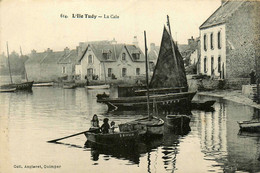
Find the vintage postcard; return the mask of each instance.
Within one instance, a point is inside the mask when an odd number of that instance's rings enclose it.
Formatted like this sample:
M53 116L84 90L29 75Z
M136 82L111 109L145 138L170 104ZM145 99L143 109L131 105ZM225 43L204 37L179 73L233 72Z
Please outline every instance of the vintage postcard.
M0 173L68 173L73 172L120 173L131 172L142 173L146 172L151 173L177 172L182 173L224 172L260 172L260 98L259 75L260 22L259 17L260 1L243 0L109 0L0 0Z

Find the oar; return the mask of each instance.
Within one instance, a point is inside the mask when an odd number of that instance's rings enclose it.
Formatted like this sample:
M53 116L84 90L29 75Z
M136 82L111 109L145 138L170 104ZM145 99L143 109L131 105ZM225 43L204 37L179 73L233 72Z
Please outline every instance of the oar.
M81 132L74 134L64 137L52 140L46 142L53 143L54 143L63 139L69 138L75 136L83 134L87 132L91 132L96 130L98 129L92 129L94 130L90 130Z

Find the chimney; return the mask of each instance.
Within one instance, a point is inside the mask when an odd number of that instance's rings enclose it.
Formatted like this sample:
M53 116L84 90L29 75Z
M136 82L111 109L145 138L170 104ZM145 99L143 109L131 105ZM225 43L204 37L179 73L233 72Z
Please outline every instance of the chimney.
M47 48L46 52L49 53L54 51L49 48Z
M151 52L153 50L155 50L155 43L150 43L150 48Z
M70 50L67 46L64 50L65 55L68 55L70 51Z
M137 47L138 47L138 43L137 36L134 36L133 43L131 44L133 44Z
M112 41L109 42L112 44L117 44L117 41L115 39L114 37Z
M193 36L189 39L188 40L188 44L189 46L194 43L194 39Z

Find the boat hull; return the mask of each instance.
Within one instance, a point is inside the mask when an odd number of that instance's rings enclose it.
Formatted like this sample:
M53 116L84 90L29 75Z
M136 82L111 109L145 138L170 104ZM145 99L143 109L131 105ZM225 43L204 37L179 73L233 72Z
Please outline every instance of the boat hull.
M214 100L208 100L210 101L201 102L197 101L193 101L192 100L191 105L193 109L197 109L204 110L209 109L214 105L216 101Z
M85 88L90 89L109 89L110 87L110 85L105 85L107 84L103 85L97 85L89 86L85 86Z
M16 90L25 91L31 91L32 89L32 88L34 81L30 82L25 82L17 84L11 84L3 85L2 84L1 89L5 89L16 88Z
M197 92L183 92L181 93L172 93L166 94L154 95L150 96L150 100L155 100L158 107L160 107L166 109L171 108L175 106L185 107L186 108L190 106L192 98L193 98L196 93ZM143 109L147 107L147 96L132 96L134 97L129 97L109 98L105 98L97 99L97 102L104 103L108 105L109 110L111 110L115 109L115 107L120 110L121 109L128 109L139 108ZM150 104L153 105L152 101Z
M139 119L122 124L119 125L120 131L138 130L140 136L141 135L146 135L150 136L155 135L163 135L164 131L164 121L161 119L156 117L152 117L152 119L153 120L149 121L148 117L144 117L146 118Z
M136 131L125 132L111 133L106 134L98 133L92 133L88 132L84 133L87 139L88 140L95 143L103 145L110 145L125 144L129 143L134 142L138 139L138 131L134 130Z
M260 132L260 122L258 121L254 122L250 121L245 121L241 122L238 122L239 126L241 131L254 132Z
M48 87L53 86L53 82L48 82L46 83L35 83L34 82L33 87Z
M0 89L0 92L15 92L16 90L16 88L11 88L7 89Z

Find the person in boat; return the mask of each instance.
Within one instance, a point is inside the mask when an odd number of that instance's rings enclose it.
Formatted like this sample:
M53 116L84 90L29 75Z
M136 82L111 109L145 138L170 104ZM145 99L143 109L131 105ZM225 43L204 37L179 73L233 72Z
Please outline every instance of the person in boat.
M101 127L101 131L104 135L105 134L109 133L110 126L108 122L110 120L107 118L106 117L103 121L103 125Z
M110 124L110 133L114 133L114 131L116 127L115 126L115 122L113 120Z
M92 119L91 122L91 126L90 130L94 132L95 133L99 133L100 131L100 129L98 117L96 114L94 114Z

